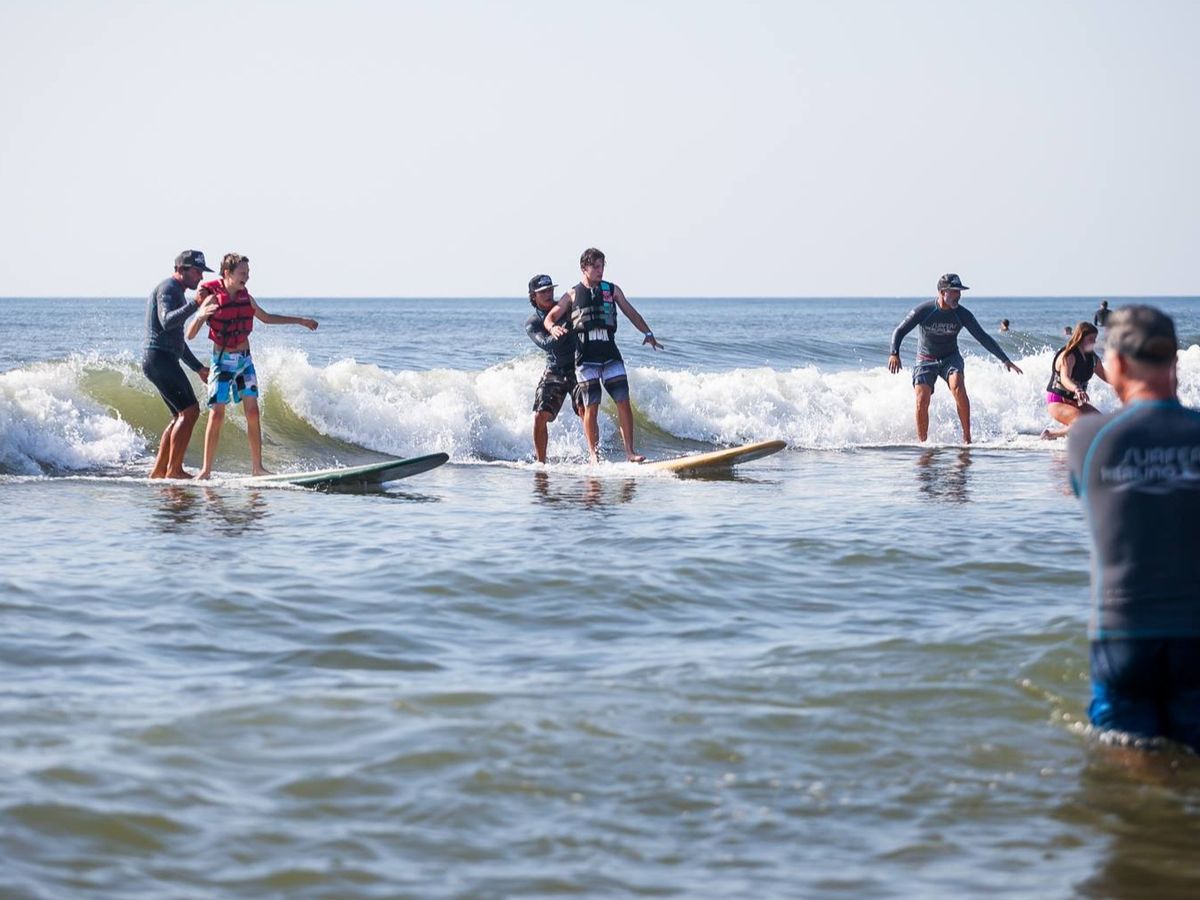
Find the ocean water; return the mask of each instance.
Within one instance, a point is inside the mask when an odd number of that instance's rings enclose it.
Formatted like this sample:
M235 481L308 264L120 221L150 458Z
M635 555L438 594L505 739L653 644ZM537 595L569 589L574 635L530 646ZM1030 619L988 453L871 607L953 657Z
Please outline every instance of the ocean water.
M677 897L1194 896L1200 879L1200 764L1184 753L1127 754L1087 727L1087 544L1081 515L1068 490L1062 448L1038 441L1049 362L1064 325L1091 316L1098 298L968 298L986 328L1007 316L1014 332L997 337L1026 373L1013 376L964 336L977 445L960 447L953 405L943 385L934 395L929 446L914 443L910 375L886 373L887 339L913 300L634 300L668 349L655 355L621 327L643 452L658 457L781 437L790 449L719 478L655 476L622 463L585 466L582 432L571 414L551 426L551 466L530 464L529 409L541 362L521 327L529 308L522 298L493 300L265 299L268 310L317 316L319 331L260 326L253 338L262 387L267 466L285 471L445 450L451 464L376 492L336 494L250 486L241 414L230 415L212 484L150 483L145 477L166 412L138 368L143 300L0 299L0 897ZM1159 297L1180 328L1180 395L1200 407L1200 302ZM614 459L620 441L606 404L601 437ZM1094 392L1104 409L1115 403L1103 384ZM202 418L188 463L198 464Z

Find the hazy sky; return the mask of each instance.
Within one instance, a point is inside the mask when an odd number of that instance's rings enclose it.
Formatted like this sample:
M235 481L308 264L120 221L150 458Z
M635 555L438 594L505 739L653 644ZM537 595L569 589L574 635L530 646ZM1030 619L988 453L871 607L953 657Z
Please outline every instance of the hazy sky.
M521 294L529 277L543 270L567 285L578 280L578 254L592 244L608 254L608 274L632 296L921 295L944 270L958 271L977 294L1200 294L1200 51L1200 2L1044 0L993 2L571 2L55 2L0 0L0 295L142 296L168 271L178 250L197 246L213 259L233 249L252 257L252 290L263 296L488 296Z

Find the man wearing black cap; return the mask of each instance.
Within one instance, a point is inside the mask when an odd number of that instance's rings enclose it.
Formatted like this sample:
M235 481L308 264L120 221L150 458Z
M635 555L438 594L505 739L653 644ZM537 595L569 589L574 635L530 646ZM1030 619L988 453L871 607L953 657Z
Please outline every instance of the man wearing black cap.
M556 285L548 275L541 274L529 281L529 299L534 311L525 323L526 332L531 340L546 353L546 365L536 391L533 409L535 413L533 431L535 454L538 462L545 463L548 438L548 423L554 421L568 395L572 396L572 405L578 417L580 409L575 393L576 384L573 334L567 332L556 338L545 329L544 317L555 305L554 289Z
M901 370L900 348L904 337L915 327L920 327L913 381L916 398L916 424L919 441L924 442L928 437L929 403L938 378L946 380L955 400L962 429L964 443L971 443L970 403L964 380L964 361L958 347L958 333L965 327L983 347L1003 362L1008 370L1021 374L1021 369L1015 365L969 311L959 305L961 292L968 289L957 274L947 273L938 280L938 297L913 308L892 335L888 369L894 374Z
M1067 442L1072 486L1083 503L1092 538L1092 612L1089 628L1093 696L1088 710L1093 725L1145 738L1167 737L1200 751L1200 514L1200 412L1182 407L1176 395L1176 335L1172 319L1153 307L1137 305L1115 309L1107 323L1105 369L1124 408L1116 414L1082 417L1073 427Z
M198 287L204 272L210 272L202 252L188 249L176 257L174 274L161 282L150 295L146 312L146 337L142 368L145 375L157 389L173 415L163 433L150 478L191 478L183 468L183 459L200 410L191 385L178 363L183 362L206 382L210 371L194 356L183 336L186 320L201 307L196 300L187 301L184 290ZM205 300L205 309L216 300Z

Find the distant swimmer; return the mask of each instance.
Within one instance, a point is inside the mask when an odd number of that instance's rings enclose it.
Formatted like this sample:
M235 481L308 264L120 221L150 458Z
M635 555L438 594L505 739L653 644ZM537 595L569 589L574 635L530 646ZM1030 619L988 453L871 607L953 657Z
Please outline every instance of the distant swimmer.
M541 274L531 279L528 286L530 303L535 309L525 323L526 334L546 355L545 367L536 390L533 407L534 415L533 436L536 460L545 463L548 438L548 423L555 420L566 398L571 397L572 406L577 416L583 414L576 394L575 353L574 335L569 332L555 338L545 328L544 317L555 305L554 289L556 285L548 275Z
M184 328L187 321L200 307L198 300L186 300L185 290L195 290L205 272L210 272L202 252L188 249L176 256L173 275L161 282L150 295L145 318L145 341L142 369L170 410L172 417L162 435L150 478L191 478L183 468L184 457L199 413L198 403L192 387L180 365L180 360L198 374L202 381L207 382L209 371L190 350L184 338Z
M1008 333L1010 329L1010 323L1008 319L1001 319L999 327L999 333Z
M189 327L188 337L193 338L205 321L209 322L209 335L213 343L211 367L212 374L208 383L209 420L206 428L203 467L197 478L205 479L211 475L227 404L242 402L246 416L253 475L272 474L263 467L260 413L257 400L259 393L255 370L249 347L249 337L256 319L266 324L298 324L314 331L319 324L311 318L270 314L261 308L245 288L250 275L249 258L232 252L222 258L220 278L203 283L200 294L205 303Z
M1140 305L1114 309L1105 334L1106 364L1110 383L1124 406L1117 414L1081 417L1067 438L1072 487L1083 504L1092 539L1092 612L1089 626L1092 691L1089 715L1094 726L1144 738L1165 737L1200 750L1200 515L1200 412L1183 407L1176 396L1177 339L1173 321L1156 308Z
M1098 332L1094 325L1081 321L1075 328L1069 341L1055 353L1052 362L1050 379L1046 388L1046 402L1049 415L1065 427L1058 429L1046 429L1041 435L1045 440L1065 437L1078 417L1086 413L1099 412L1090 403L1087 386L1094 375L1107 383L1108 379L1102 362L1095 352Z
M1102 300L1099 308L1095 311L1093 319L1093 324L1098 327L1106 327L1111 311L1107 300Z
M1069 338L1073 333L1072 326L1068 325L1063 327L1063 336Z
M919 326L917 357L913 373L913 382L916 398L916 426L919 441L924 442L928 438L929 403L938 378L945 379L956 402L964 443L971 443L970 401L965 386L963 358L958 347L958 334L964 327L987 350L1003 362L1008 370L1021 375L1021 369L1012 362L991 336L986 333L972 314L959 304L962 291L968 289L957 274L947 273L938 280L938 299L928 301L911 310L892 335L888 369L894 374L901 370L900 348L905 336Z
M576 343L575 360L579 397L583 407L583 420L592 462L598 462L598 409L602 396L601 385L609 393L618 408L618 419L627 458L631 462L645 461L634 449L634 425L626 371L614 338L617 327L617 308L621 310L643 335L643 342L656 350L663 349L642 317L627 299L620 287L604 280L605 256L599 249L589 248L581 256L582 281L563 295L559 302L546 316L545 325L550 334L556 338L573 332ZM555 323L570 314L570 328Z

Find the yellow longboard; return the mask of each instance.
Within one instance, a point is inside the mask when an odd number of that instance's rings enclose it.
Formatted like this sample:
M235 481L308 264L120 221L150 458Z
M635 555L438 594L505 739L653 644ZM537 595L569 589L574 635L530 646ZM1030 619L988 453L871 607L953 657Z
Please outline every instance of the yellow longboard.
M754 443L711 452L642 464L641 468L678 473L679 474L727 469L740 464L765 457L783 450L787 446L784 441L775 440Z

